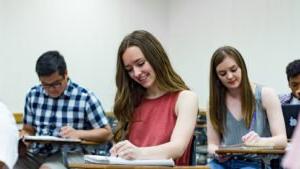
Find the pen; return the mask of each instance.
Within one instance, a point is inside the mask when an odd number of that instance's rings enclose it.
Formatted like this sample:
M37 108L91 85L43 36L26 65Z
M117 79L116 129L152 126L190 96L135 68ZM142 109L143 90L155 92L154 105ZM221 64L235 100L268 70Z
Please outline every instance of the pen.
M256 121L256 110L253 114L252 119L249 130L249 132L253 130L254 130L254 128Z

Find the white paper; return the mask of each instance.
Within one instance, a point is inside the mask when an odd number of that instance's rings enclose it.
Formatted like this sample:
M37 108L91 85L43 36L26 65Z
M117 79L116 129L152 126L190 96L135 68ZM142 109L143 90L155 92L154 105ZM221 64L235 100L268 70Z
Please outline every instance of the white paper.
M26 141L46 141L61 142L81 142L81 140L79 139L63 138L52 136L25 136L24 139Z
M84 160L88 162L95 163L104 164L108 164L127 165L140 165L159 166L175 166L175 164L173 160L172 159L156 160L126 160L118 157L108 156L90 155L84 155Z

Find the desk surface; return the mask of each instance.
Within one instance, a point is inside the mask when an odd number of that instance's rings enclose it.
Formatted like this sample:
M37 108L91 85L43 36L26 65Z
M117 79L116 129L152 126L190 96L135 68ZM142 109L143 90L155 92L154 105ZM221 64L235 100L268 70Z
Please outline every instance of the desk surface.
M74 141L59 141L51 140L43 139L37 140L39 139L33 140L29 140L31 139L25 141L28 142L35 142L43 144L49 144L47 143L58 144L76 144L91 145L97 145L106 143L105 141L101 142L89 141L85 140L77 141L72 142Z
M283 147L276 147L272 148L268 147L264 148L265 147L244 147L238 148L240 147L234 147L230 148L226 147L227 148L221 148L217 150L216 151L217 154L224 155L237 155L250 154L254 154L261 157L261 159L264 159L270 162L271 169L272 168L279 168L280 164L280 160L279 159L283 156L285 152L285 148Z
M69 168L74 169L209 169L209 167L207 166L180 166L172 167L154 166L138 166L120 165L109 165L93 164L83 163L85 164L79 163L70 163L69 166Z
M285 152L285 148L283 147L276 147L272 148L268 147L264 148L265 147L234 147L230 148L226 147L228 148L221 148L217 150L216 151L217 154L259 154L263 155L264 154L279 155L283 155Z

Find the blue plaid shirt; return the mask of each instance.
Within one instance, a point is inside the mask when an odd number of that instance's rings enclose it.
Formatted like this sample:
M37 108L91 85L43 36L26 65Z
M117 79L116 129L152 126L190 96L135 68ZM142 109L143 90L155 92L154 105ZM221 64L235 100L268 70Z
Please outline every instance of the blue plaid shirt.
M99 128L103 127L109 123L106 117L103 109L100 102L96 96L90 91L81 87L75 83L68 79L68 84L63 94L57 98L53 98L49 96L41 85L36 86L32 88L29 92L26 97L24 123L25 124L33 126L36 130L36 135L42 135L59 136L60 128L64 126L70 126L77 130L87 130L95 128ZM38 153L47 156L55 153L59 151L58 145L44 144L33 144L30 151L34 153ZM80 147L75 146L72 149L78 150Z
M285 104L300 104L300 100L294 96L292 95L294 94L290 93L288 94L283 94L279 96L280 101L282 105Z

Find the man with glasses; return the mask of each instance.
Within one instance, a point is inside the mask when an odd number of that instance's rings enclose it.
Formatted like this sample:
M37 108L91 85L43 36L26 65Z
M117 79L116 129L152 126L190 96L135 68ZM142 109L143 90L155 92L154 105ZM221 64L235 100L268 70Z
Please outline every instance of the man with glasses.
M26 97L25 104L24 125L20 135L21 137L26 135L53 136L86 140L101 142L112 138L111 129L100 102L96 96L90 91L82 87L75 83L69 78L65 61L62 55L56 51L48 51L39 57L36 64L36 72L41 83L42 84L32 87ZM20 168L24 169L29 168L66 168L63 164L59 145L52 144L36 144L31 145L30 149L24 155L20 157L15 168ZM74 152L73 159L68 160L75 161L82 160L81 152L89 151L83 147L73 145L69 145L69 152Z

